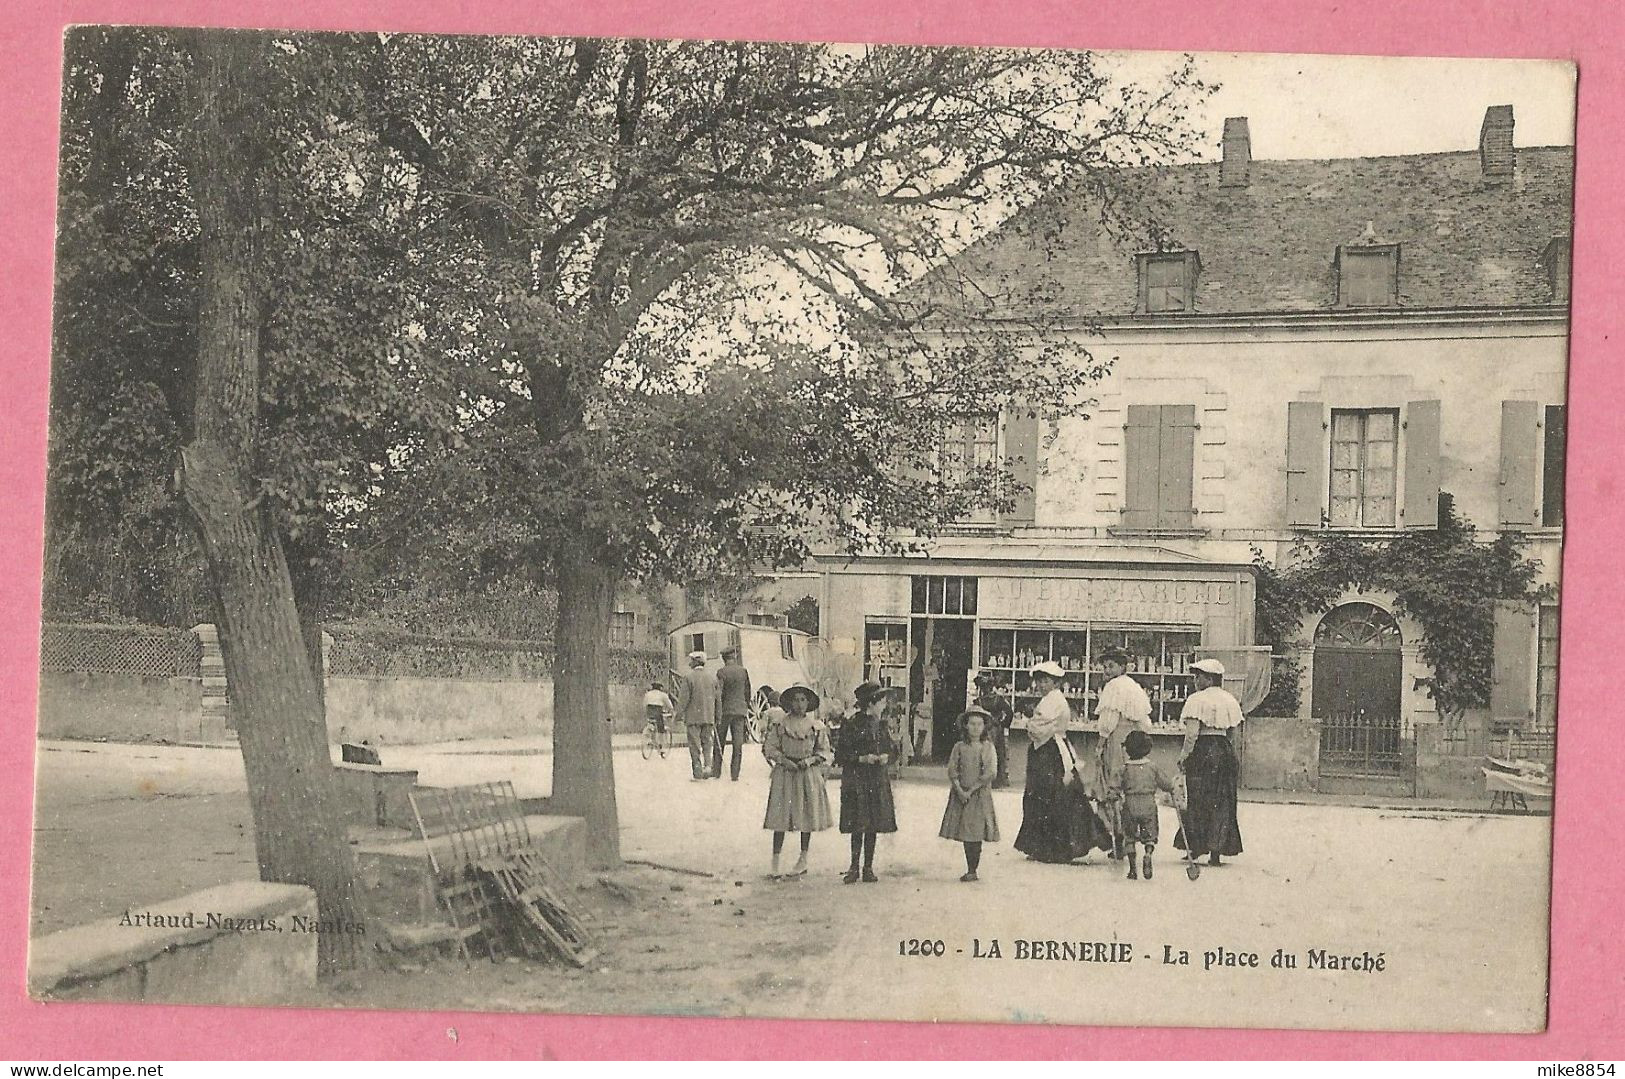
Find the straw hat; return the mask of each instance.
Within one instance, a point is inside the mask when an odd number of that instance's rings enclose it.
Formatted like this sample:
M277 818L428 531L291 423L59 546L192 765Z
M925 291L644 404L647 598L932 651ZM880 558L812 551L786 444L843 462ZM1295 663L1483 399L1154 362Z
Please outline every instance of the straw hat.
M858 686L853 692L854 699L857 707L863 708L876 697L900 691L900 687L885 686L875 681L866 681Z
M798 683L792 685L780 692L779 697L781 706L788 707L788 701L792 694L798 694L804 696L807 701L804 711L809 713L818 709L821 703L818 694L811 688L803 684Z
M1225 673L1225 667L1219 660L1209 658L1196 661L1190 665L1190 669L1218 677L1222 677Z
M1033 666L1030 670L1031 675L1046 675L1058 680L1064 679L1066 671L1058 663L1052 660L1043 662Z

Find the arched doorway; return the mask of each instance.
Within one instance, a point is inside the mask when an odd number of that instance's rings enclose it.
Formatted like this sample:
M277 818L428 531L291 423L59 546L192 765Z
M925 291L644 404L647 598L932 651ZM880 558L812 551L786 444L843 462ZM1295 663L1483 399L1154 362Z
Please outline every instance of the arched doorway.
M1372 603L1350 602L1334 608L1324 616L1316 630L1313 660L1312 715L1321 721L1320 770L1323 775L1364 776L1398 776L1406 766L1401 723L1402 674L1401 631L1392 615Z

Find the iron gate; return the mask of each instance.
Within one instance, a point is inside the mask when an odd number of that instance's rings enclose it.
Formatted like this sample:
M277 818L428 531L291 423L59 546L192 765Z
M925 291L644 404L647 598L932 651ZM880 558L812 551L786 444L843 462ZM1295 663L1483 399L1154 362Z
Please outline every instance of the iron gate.
M1407 773L1407 751L1399 715L1376 714L1361 710L1349 712L1338 712L1320 718L1320 770L1323 775L1398 777Z

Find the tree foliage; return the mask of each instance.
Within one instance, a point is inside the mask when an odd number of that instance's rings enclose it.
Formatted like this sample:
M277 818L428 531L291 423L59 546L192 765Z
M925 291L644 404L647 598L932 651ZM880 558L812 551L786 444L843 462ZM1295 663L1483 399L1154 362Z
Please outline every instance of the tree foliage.
M346 528L366 502L387 492L410 457L444 445L462 419L463 386L442 348L468 280L446 271L398 178L363 176L355 129L343 119L357 93L348 58L360 39L340 36L258 37L258 138L251 149L267 223L258 257L257 286L264 294L256 485L287 541L296 578L312 598L333 572ZM190 54L180 31L87 26L70 36L65 67L48 492L48 543L67 571L52 578L61 594L110 546L167 574L198 558L172 482L180 447L192 437L199 295L198 218L184 150L193 120ZM160 620L205 614L151 595L124 613ZM71 608L76 598L58 594L46 603Z
M1472 522L1456 512L1450 495L1440 493L1438 528L1403 532L1388 540L1368 540L1327 531L1298 539L1282 566L1271 564L1256 550L1254 560L1258 575L1255 623L1258 639L1280 651L1297 642L1303 618L1329 609L1346 590L1393 592L1396 612L1417 622L1423 633L1419 653L1433 673L1420 681L1443 715L1454 717L1488 704L1493 675L1494 609L1499 601L1536 603L1549 597L1550 586L1536 586L1541 563L1525 556L1526 537L1505 530L1484 543Z
M472 321L491 389L477 448L429 483L436 497L517 521L541 551L585 543L614 572L682 581L709 573L720 557L742 567L797 562L820 536L866 550L1010 498L990 467L947 475L933 468L941 427L950 417L1011 407L1081 408L1102 365L1067 345L1012 349L1011 332L1038 327L989 322L907 287L1019 205L1062 181L1098 188L1106 205L1120 166L1162 161L1191 147L1182 112L1203 88L1187 67L1174 67L1166 84L1140 88L1113 79L1101 59L1082 53L772 45L397 37L378 41L370 69L380 153L414 174L417 193L458 237L461 266L487 284L489 301Z

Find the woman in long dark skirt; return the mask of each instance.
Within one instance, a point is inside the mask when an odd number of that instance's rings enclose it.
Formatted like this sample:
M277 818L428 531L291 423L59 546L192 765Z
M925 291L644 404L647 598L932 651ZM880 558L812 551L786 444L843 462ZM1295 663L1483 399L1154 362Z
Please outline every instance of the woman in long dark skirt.
M1221 686L1224 668L1218 661L1209 659L1192 664L1198 688L1187 700L1181 713L1187 730L1180 759L1187 785L1187 807L1183 813L1184 826L1174 839L1175 846L1196 856L1207 855L1210 865L1221 865L1221 856L1239 855L1243 849L1237 814L1239 765L1229 735L1244 720L1238 701Z
M1023 821L1013 846L1031 858L1043 862L1064 864L1084 855L1097 846L1110 850L1111 834L1094 811L1087 795L1076 784L1068 785L1066 776L1075 763L1070 747L1062 745L1072 713L1071 708L1060 688L1065 672L1056 663L1047 662L1032 668L1033 687L1042 696L1026 726L1032 743L1029 750L1022 803Z
M841 768L839 830L850 835L851 860L849 869L842 879L846 883L875 882L874 861L877 834L898 831L888 768L896 750L884 714L891 689L874 682L865 682L854 691L857 712L841 724L834 752L835 761Z

